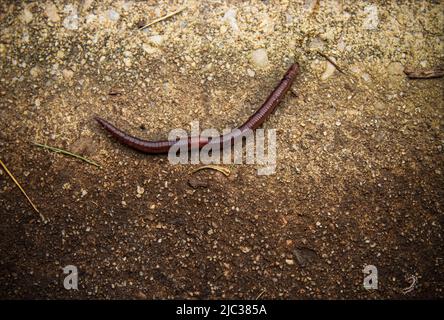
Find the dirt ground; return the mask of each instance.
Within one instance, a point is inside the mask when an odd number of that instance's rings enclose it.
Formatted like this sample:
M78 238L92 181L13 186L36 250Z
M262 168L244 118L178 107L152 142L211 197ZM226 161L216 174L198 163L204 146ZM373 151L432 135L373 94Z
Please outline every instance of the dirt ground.
M1 1L0 6L0 157L47 220L45 224L4 170L0 170L0 298L105 298L142 299L165 298L210 299L402 298L444 298L443 253L444 191L443 182L443 79L408 80L403 68L433 68L444 63L443 1L173 1ZM259 176L256 165L221 165L231 171L228 177L214 170L192 171L202 165L171 165L166 156L153 156L135 152L112 139L92 118L97 114L132 134L145 139L166 138L172 128L190 129L190 121L199 120L201 128L232 128L243 122L264 100L294 60L301 64L301 73L280 106L263 127L277 130L277 166L275 175ZM99 163L102 168L34 146L32 141L72 151ZM76 265L79 273L78 290L65 290L63 266ZM378 267L378 290L366 290L363 285L365 265ZM183 11L141 30L142 26L183 7ZM253 60L254 52L267 52L261 61ZM334 59L342 73L329 64L324 56ZM416 279L411 292L402 292Z

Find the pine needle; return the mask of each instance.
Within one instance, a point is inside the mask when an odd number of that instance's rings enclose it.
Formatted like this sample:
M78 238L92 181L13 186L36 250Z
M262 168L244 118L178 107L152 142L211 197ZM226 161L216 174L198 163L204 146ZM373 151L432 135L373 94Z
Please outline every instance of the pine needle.
M138 29L141 30L145 29L154 24L169 18L185 10L187 8L185 7L182 8L177 10L159 18L145 25Z
M266 291L266 289L263 289L256 298L256 300L259 300Z
M339 67L335 61L325 54L319 51L318 50L318 54L325 58L328 62L332 64L340 73L345 74L345 72Z
M38 143L33 142L33 144L39 147L58 153L60 153L71 156L86 162L99 168L101 168L101 166L95 162L84 157L70 152L65 150Z
M6 172L11 178L14 182L19 188L24 195L32 206L34 210L38 213L43 222L46 222L46 218L42 215L34 204L28 196L25 191L19 183L8 169L4 163L0 159L0 163L5 170Z
M200 167L196 169L191 173L194 173L201 170L206 169L210 169L218 171L222 173L226 176L229 176L231 172L230 171L229 169L222 167L214 165L208 165Z

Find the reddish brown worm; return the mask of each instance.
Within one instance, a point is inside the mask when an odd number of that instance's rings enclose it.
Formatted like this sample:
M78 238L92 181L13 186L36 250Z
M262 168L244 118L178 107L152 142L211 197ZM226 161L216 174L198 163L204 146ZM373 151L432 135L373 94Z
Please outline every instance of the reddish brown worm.
M145 153L154 154L168 153L169 149L174 145L186 144L189 150L193 148L201 148L208 144L215 144L222 145L228 142L232 144L239 136L244 135L248 132L254 130L260 126L276 108L277 106L291 86L295 78L299 72L299 65L295 63L290 66L282 79L263 104L253 115L249 117L247 121L236 129L227 134L211 138L201 136L197 137L190 137L183 139L172 141L168 140L150 141L144 140L130 135L117 128L105 120L99 117L95 117L96 121L100 123L110 134L122 143L132 148Z

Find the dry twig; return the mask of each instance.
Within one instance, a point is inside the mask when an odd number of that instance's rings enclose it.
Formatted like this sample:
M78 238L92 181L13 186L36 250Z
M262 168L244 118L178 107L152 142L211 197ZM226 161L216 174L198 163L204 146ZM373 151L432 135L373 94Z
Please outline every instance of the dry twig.
M222 167L214 165L208 165L200 167L196 169L191 173L194 173L201 170L205 169L209 169L218 171L222 173L226 176L229 176L231 172L230 171L229 169Z
M335 67L340 73L345 74L345 72L332 60L334 59L332 59L323 53L319 51L318 50L318 54L322 56L323 57Z
M187 8L185 7L182 8L177 10L173 12L159 18L139 28L139 30L141 30L145 29L154 24L169 18L185 10Z
M9 176L10 176L14 183L18 186L20 190L24 195L33 208L39 215L43 222L46 222L46 219L39 211L32 201L28 196L25 191L20 184L15 178L12 174L8 169L1 159L0 162L1 165Z
M444 76L444 67L438 67L434 68L420 69L405 68L404 71L408 78L413 79L426 79L439 78Z
M53 147L46 145L33 142L35 143L32 143L36 146L58 153L60 153L74 157L86 162L99 168L101 168L101 166L95 162L84 157L59 148Z

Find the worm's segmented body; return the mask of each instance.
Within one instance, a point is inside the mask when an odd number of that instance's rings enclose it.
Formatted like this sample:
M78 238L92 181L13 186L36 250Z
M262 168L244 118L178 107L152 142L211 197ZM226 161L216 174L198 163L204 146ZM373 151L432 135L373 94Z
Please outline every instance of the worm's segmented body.
M299 65L295 62L288 70L280 82L263 104L246 122L230 133L216 137L211 138L203 137L189 137L186 139L182 139L175 141L164 140L154 141L148 141L130 135L117 128L107 121L98 117L94 117L110 134L122 143L132 148L145 153L156 154L168 153L169 149L174 145L178 147L182 144L187 144L188 150L198 147L199 149L208 144L215 144L222 145L227 142L233 143L236 138L250 130L254 130L260 126L276 108L279 103L291 86L295 78L299 72Z

